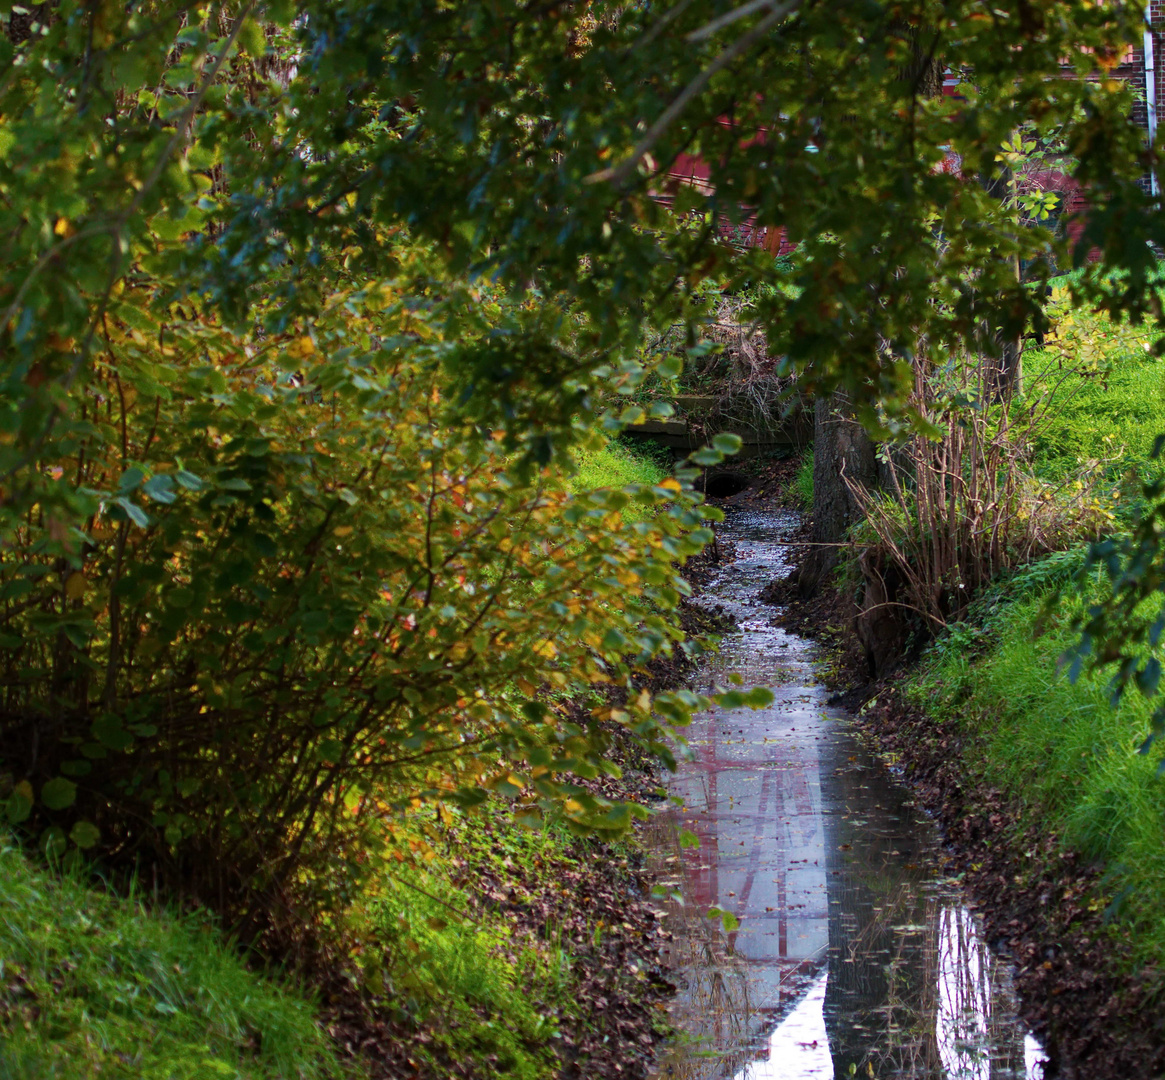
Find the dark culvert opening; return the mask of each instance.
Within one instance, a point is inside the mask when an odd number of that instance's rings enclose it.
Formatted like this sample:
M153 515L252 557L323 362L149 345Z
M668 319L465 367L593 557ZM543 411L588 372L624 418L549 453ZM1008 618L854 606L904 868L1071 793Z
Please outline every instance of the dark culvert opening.
M706 476L704 484L704 492L710 498L726 498L736 495L750 487L750 480L745 476L736 472L720 472Z

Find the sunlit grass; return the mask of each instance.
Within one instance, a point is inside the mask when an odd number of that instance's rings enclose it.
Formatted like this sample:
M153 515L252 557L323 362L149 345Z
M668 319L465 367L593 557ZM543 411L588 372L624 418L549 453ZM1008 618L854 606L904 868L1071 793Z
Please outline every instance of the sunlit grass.
M364 982L403 1009L435 1039L434 1046L419 1044L412 1050L439 1072L442 1057L463 1064L472 1062L475 1075L508 1080L551 1080L561 1068L556 1051L560 1019L580 1007L568 995L576 978L572 959L549 924L536 933L518 928L506 910L474 902L471 892L494 881L505 881L510 903L520 906L535 901L524 888L577 865L567 850L570 838L565 829L552 825L536 830L516 826L500 802L486 809L485 816L455 816L444 825L442 858L406 860L370 882L347 916L351 933L367 945L360 951Z
M598 448L580 448L575 455L577 471L570 479L569 486L573 493L580 493L607 487L618 488L633 484L658 485L668 474L659 462L649 455L631 449L621 443L612 441Z

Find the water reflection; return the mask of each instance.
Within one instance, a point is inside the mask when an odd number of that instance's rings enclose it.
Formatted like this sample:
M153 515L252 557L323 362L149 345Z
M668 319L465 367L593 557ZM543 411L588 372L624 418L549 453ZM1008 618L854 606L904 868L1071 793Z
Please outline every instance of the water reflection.
M708 591L737 617L740 627L702 676L709 684L729 669L775 689L774 705L754 713L710 713L697 719L688 733L693 756L671 785L686 807L659 824L657 849L686 903L670 905L671 946L668 961L681 988L672 1019L685 1034L662 1063L659 1075L692 1080L791 1080L859 1076L954 1080L1043 1080L1043 1054L1019 1022L1007 972L984 946L954 884L943 877L939 839L932 823L914 809L905 790L847 733L842 714L825 706L826 693L813 680L813 656L806 642L771 625L773 611L754 599L760 588L784 569L778 533L794 519L739 513L722 533L735 547L735 557ZM728 933L698 916L712 906L732 913L740 926ZM682 829L697 835L698 849L676 843Z

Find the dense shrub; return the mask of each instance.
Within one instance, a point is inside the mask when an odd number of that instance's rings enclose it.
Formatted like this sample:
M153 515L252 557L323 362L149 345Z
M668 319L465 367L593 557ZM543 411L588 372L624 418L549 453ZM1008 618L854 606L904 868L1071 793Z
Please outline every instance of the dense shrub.
M665 755L663 721L683 719L692 700L632 694L624 708L601 707L584 722L567 718L554 697L628 680L632 670L683 637L666 616L685 588L676 565L709 538L696 497L675 479L571 495L565 484L569 460L540 464L538 430L514 440L449 408L448 368L463 386L475 343L493 344L489 322L460 326L459 352L443 356L442 330L461 300L417 304L425 282L412 280L335 298L316 322L283 335L237 336L203 320L174 318L142 330L152 309L130 296L107 322L94 378L74 398L76 437L46 470L83 493L89 514L77 529L34 509L0 552L0 720L9 819L34 829L47 852L98 846L107 858L145 859L173 883L242 920L248 934L271 921L299 921L367 865L361 831L393 811L427 799L473 806L491 789L513 797L530 817L554 805L580 828L620 829L630 812L588 794L577 781L606 769L602 721L613 720ZM45 556L48 539L63 540L68 556Z

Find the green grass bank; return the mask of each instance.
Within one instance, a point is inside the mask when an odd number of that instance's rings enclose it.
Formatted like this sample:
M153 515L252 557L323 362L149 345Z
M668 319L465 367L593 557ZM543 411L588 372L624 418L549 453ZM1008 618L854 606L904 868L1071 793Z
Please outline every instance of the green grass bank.
M1133 971L1148 963L1165 964L1165 777L1157 776L1159 753L1143 755L1136 752L1149 730L1150 701L1129 693L1115 710L1110 704L1105 675L1083 675L1073 684L1060 669L1059 658L1077 638L1069 623L1090 597L1052 591L1054 577L1062 576L1081 559L1070 553L1033 564L978 603L969 619L933 644L905 685L907 700L961 736L963 767L980 785L1004 793L1019 834L1035 828L1104 870L1090 904L1104 908L1104 925L1123 945L1116 955L1124 971Z
M1116 709L1110 706L1106 674L1083 675L1074 685L1060 669L1060 657L1077 639L1070 622L1105 586L1096 579L1079 591L1070 581L1085 559L1082 545L1029 564L993 587L972 606L967 621L956 625L930 645L906 683L905 692L912 704L961 735L966 769L984 784L1006 794L1021 831L1034 826L1103 868L1100 887L1090 903L1104 905L1106 925L1132 943L1120 956L1128 971L1149 961L1165 963L1165 779L1156 775L1157 757L1135 753L1149 729L1150 702L1130 692ZM1075 313L1060 328L1057 344L1025 353L1025 380L1048 400L1048 411L1034 441L1031 466L1038 475L1053 481L1072 476L1089 462L1098 462L1109 489L1122 488L1125 514L1136 491L1134 478L1158 467L1149 457L1156 436L1165 432L1165 364L1150 354L1155 335ZM1065 370L1066 355L1078 361L1078 370Z
M121 899L94 889L77 879L38 868L6 840L0 837L0 1076L7 1080L40 1080L103 1077L131 1080L292 1080L319 1080L360 1074L342 1067L327 1037L317 1024L315 1003L304 993L251 972L207 920L150 910L140 899Z

